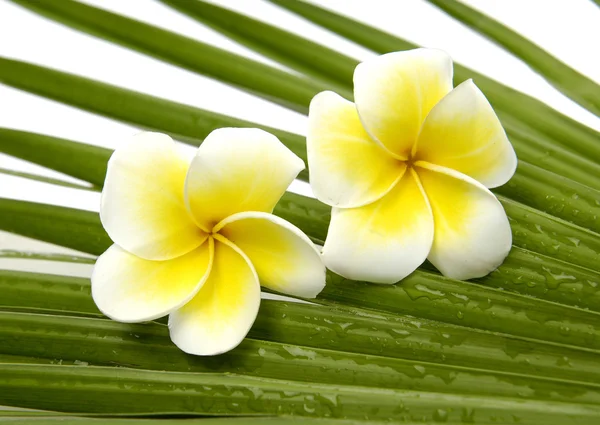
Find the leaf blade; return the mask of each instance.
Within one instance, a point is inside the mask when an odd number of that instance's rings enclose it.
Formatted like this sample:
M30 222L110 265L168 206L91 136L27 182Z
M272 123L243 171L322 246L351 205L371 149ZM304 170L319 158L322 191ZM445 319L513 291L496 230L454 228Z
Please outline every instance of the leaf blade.
M553 140L567 150L578 153L591 159L597 164L600 160L600 154L597 147L600 136L598 132L564 115L535 99L499 83L459 64L455 64L454 68L455 82L459 83L472 77L493 105L496 111L517 120L524 122L536 134L537 139L547 137ZM417 46L399 38L357 21L335 13L310 3L297 0L268 0L280 6L378 53L385 53L416 48ZM512 124L503 120L504 127L511 133Z
M434 420L435 412L442 410L451 422L462 420L463 408L468 412L475 408L478 413L473 423L492 423L492 418L510 418L511 413L531 424L547 424L564 423L593 424L600 416L600 407L589 405L530 401L525 404L514 399L489 398L355 387L295 383L230 375L199 375L118 368L42 365L2 364L0 370L5 379L0 382L0 402L35 408L53 408L60 411L98 413L173 414L192 413L210 415L289 414L307 417L330 416L337 418L372 419L405 419L405 409L425 420ZM251 394L261 394L260 401ZM284 391L295 395L285 397ZM37 384L30 388L32 382ZM400 403L404 408L398 409Z
M520 34L483 13L455 0L427 0L431 3L465 25L502 47L522 60L544 77L559 90L585 108L598 115L600 111L600 86L593 81L550 54Z
M272 300L263 300L257 319L249 333L249 338L322 349L387 357L466 368L503 372L572 381L596 383L600 378L596 353L506 336L450 324L420 319L403 315L392 315L351 307L318 306L302 303L290 303ZM3 294L2 311L27 312L58 315L72 315L97 318L102 317L90 297L90 281L86 279L22 272L0 271L0 288Z

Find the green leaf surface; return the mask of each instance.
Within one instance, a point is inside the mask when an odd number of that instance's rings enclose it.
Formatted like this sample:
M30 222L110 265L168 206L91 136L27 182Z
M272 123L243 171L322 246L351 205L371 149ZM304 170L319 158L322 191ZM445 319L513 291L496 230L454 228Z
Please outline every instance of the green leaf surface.
M319 80L326 81L330 88L337 91L341 87L342 92L351 89L354 70L359 61L327 47L285 30L209 2L201 1L175 0L159 0L163 3L195 19L259 53L310 77Z
M189 70L218 79L300 112L307 112L310 101L316 93L326 89L327 85L318 81L284 71L190 38L151 25L78 2L70 0L43 2L28 0L11 0L35 12L74 28L111 41Z
M310 88L306 88L307 98L299 101L295 92L287 87L294 87L301 83L293 80L291 75L268 66L257 63L249 66L246 59L203 44L196 46L197 42L157 28L89 6L68 0L60 2L38 2L30 0L12 0L22 5L73 27L128 46L198 72L206 72L206 67L211 68L211 75L226 82L232 82L230 73L241 67L245 75L242 79L246 84L243 88L255 94L261 94L286 106L296 105L296 109L305 112L312 96L326 89L341 90L322 83L310 93ZM529 132L533 131L536 135L535 142L538 146L537 153L546 152L561 158L563 149L555 141L536 130L529 128ZM205 47L216 50L215 61L221 64L212 69L210 65L212 61L203 56L195 55ZM268 80L262 83L267 73L265 68L279 75L282 80L290 80L280 86L277 79L271 84ZM530 149L525 146L523 159L530 161L535 160L536 155L527 155ZM512 138L513 119L503 122ZM516 137L512 140L518 153L521 157L520 138ZM581 157L581 167L593 168L594 164ZM349 83L347 92L339 92L348 98L352 98L351 87ZM513 108L507 108L507 114L513 118ZM273 91L277 92L278 99L272 99ZM338 54L334 52L330 56L333 61ZM219 54L225 54L227 59L220 58ZM523 127L523 123L517 123L517 128ZM306 46L304 50L310 50L312 46ZM253 84L257 79L261 84ZM598 185L592 187L600 188Z
M106 165L112 153L112 150L96 146L39 134L4 128L0 128L0 152L17 157L24 160L29 161L91 183L99 187L103 186L106 173ZM80 161L81 157L94 157L98 161L86 162L84 167Z
M203 1L169 0L160 0L165 3L212 27L255 50L308 75L337 78L337 81L351 88L353 72L358 60L342 55L336 51L264 22L259 21L225 8ZM597 165L574 154L560 145L555 147L552 143L543 143L544 137L517 120L509 108L508 112L501 111L499 115L509 134L521 159L594 187L600 190L600 179Z
M513 200L539 209L549 214L577 224L598 233L600 229L600 191L592 189L574 181L547 171L522 161L518 162L518 171L507 184L493 190L497 194L501 194Z
M598 280L597 265L600 258L600 238L596 234L566 223L558 219L505 198L500 197L511 221L515 247L509 256L505 265L491 275L481 280L485 284L568 304L600 311L600 301L597 294L597 284ZM316 242L321 243L325 239L330 217L330 208L316 200L292 193L286 193L275 209L275 213L301 228ZM77 152L79 163L90 164L93 169L101 170L105 165L105 157L82 149ZM530 180L534 181L539 177L536 173L540 169L531 166L523 167L525 171L532 170ZM514 190L527 194L537 195L536 190L524 191L525 184L520 180L521 185ZM14 220L12 225L26 232L34 230L25 225L20 227L20 221ZM558 201L567 197L572 197L575 192L565 192ZM69 141L60 141L68 145L68 149L77 149L78 145L69 145ZM103 177L99 172L97 176L90 176L97 181L103 181ZM45 153L45 145L39 143L37 150ZM61 170L61 164L58 160L53 166ZM563 261L581 266L564 265ZM557 189L551 189L550 193L557 193ZM554 206L555 200L548 201ZM531 253L544 254L539 256ZM508 267L508 262L514 266ZM99 254L101 250L93 253Z
M330 272L328 276L328 285L318 298L330 302L338 302L396 313L410 314L420 317L535 339L600 350L600 314L552 303L483 286L479 284L453 280L431 273L418 270L398 285L376 285L344 279ZM67 208L10 200L0 200L0 228L94 254L102 253L110 244L108 237L100 224L97 214ZM85 225L80 226L81 231L74 233L71 220ZM19 211L19 214L6 214L5 211ZM518 268L522 269L523 265L519 263ZM490 275L487 279L495 278Z
M214 129L222 127L260 127L273 133L298 156L306 161L306 149L304 137L297 135L161 99L49 69L21 62L0 58L0 81L62 102L146 128L164 132L196 146ZM594 211L600 208L596 201L600 198L600 191L588 188L552 173L532 166L521 161L515 178L519 185L506 185L500 190L504 193L519 199L536 208L556 214L569 221L599 230L598 215L586 212L591 207ZM32 133L3 130L6 136L0 144L0 151L6 151L16 156L48 166L67 174L72 163L62 164L59 156L51 160L39 154L30 154L28 147L35 145L40 152L63 152L72 156L76 150L80 158L94 158L94 163L88 172L90 181L101 185L105 176L101 171L106 168L106 151L95 152L93 147L89 151L62 139L49 140ZM538 194L539 187L548 184L543 182L561 183L551 190L553 195L546 198ZM303 179L309 178L306 170L298 176ZM588 175L600 177L600 166L597 172ZM526 196L532 192L537 196Z
M537 134L537 138L541 140L544 134L550 140L560 144L566 149L586 156L597 163L600 162L600 151L598 147L600 136L598 132L562 114L541 102L456 63L454 69L455 84L472 78L486 95L498 113L502 113L502 118L507 115L524 123ZM418 46L380 30L305 1L293 0L268 0L278 5L361 45L382 54L402 50L414 49ZM503 119L504 126L512 137L512 124Z
M24 251L5 249L0 249L0 258L22 259L33 260L53 261L58 262L64 262L86 264L95 264L95 258L86 257L75 255L61 254L44 252Z
M243 375L315 383L365 386L377 388L402 389L458 394L511 397L579 403L600 404L600 386L467 368L316 348L309 348L294 344L284 344L247 338L238 347L223 355L208 357L186 355L171 342L167 326L159 323L134 325L118 323L107 319L100 319L0 311L0 335L5 342L0 346L0 353L50 359L70 360L80 365L129 367L139 369L200 373L235 373Z
M55 70L15 60L0 57L0 82L33 93L76 107L146 129L161 131L181 141L197 147L211 131L224 127L254 127L261 128L277 136L298 156L305 158L306 150L304 139L300 136L274 128L265 126L171 101ZM30 161L37 161L65 173L69 174L69 166L65 164L50 164L55 160L38 156L27 149L27 144L35 144L40 147L46 136L25 132L15 133L15 130L4 129L0 142L0 147L3 151ZM65 139L55 139L50 144L52 150L70 155L73 150L79 147L68 143ZM77 154L96 158L98 162L95 166L106 168L106 160L101 164L100 158L105 155L105 151L90 149L78 149ZM105 173L91 167L86 173L92 173L86 180L102 185ZM300 174L307 178L306 171Z
M491 40L519 58L544 77L558 89L582 106L588 109L597 115L600 114L600 86L590 79L573 69L515 31L486 15L456 0L427 0L465 25Z
M398 314L393 315L351 307L325 306L269 300L263 300L257 319L249 333L250 338L336 351L358 353L438 364L574 381L597 383L600 379L600 370L597 353L491 333L475 329ZM98 318L102 317L92 300L89 279L4 270L0 274L0 289L3 295L1 308L5 311L54 314ZM48 347L38 346L42 350Z
M270 417L266 416L252 417L229 417L192 419L188 418L137 419L108 417L109 418L53 415L49 412L29 414L10 412L10 415L0 412L0 423L8 425L78 425L84 423L89 423L93 425L263 425L329 425L373 425L377 422L313 418L305 418L288 416ZM404 425L412 425L416 424L411 422Z
M93 186L87 186L69 182L62 180L58 179L25 172L21 172L4 168L0 168L0 174L10 175L11 176L24 178L36 181L60 186L73 189L87 190L98 191L98 188ZM2 150L0 147L0 153Z
M365 387L313 384L229 375L201 374L138 370L124 368L17 364L1 364L0 403L40 409L51 409L68 412L146 414L181 414L192 413L206 415L286 414L308 417L324 417L381 420L416 420L423 422L445 420L449 422L495 423L514 422L514 417L524 424L596 424L600 417L600 407L591 405L533 401L524 402L518 399L471 396L370 388Z
M91 254L98 255L105 251L113 243L102 227L98 213L87 211L44 204L35 204L23 201L18 201L7 199L0 199L0 229L7 231Z

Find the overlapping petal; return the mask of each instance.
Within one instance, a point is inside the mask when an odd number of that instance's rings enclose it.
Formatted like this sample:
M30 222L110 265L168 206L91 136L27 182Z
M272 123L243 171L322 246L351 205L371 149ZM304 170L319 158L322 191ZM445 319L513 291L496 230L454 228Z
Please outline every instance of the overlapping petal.
M303 232L288 222L269 213L257 212L242 212L229 217L219 224L215 229L238 247L247 256L254 266L262 285L269 288L285 294L310 298L314 298L325 287L325 268L321 260L320 255L315 246Z
M517 164L516 155L495 112L483 94L472 81L468 80L458 86L436 105L431 111L424 123L416 145L415 159L425 161L456 170L477 180L487 187L497 187L507 182L515 172Z
M210 273L213 255L213 242L209 239L199 247L184 255L173 259L162 261L155 261L142 259L114 245L97 259L92 278L92 296L97 306L106 316L121 322L139 322L151 320L164 316L188 302L200 289Z
M274 136L262 130L246 128L222 128L214 131L204 140L190 166L185 183L185 197L187 205L199 226L208 230L225 218L238 212L247 211L258 211L271 212L289 185L304 167L304 163Z
M310 165L310 182L314 195L321 201L329 205L342 208L357 207L370 203L382 197L395 185L402 175L406 166L393 157L366 133L353 103L332 92L322 92L313 99L310 106L307 145L308 158Z
M433 49L415 49L413 50L386 54L366 61L358 65L354 74L354 92L356 105L361 119L368 133L400 159L407 159L416 140L420 129L428 113L452 88L452 63L450 57L444 52Z
M247 334L257 315L260 302L260 288L258 278L252 265L246 256L236 246L220 238L215 241L213 266L209 278L194 298L184 306L169 316L169 327L172 341L181 349L189 354L204 355L215 355L234 349Z
M190 161L177 150L175 143L170 137L157 133L145 132L134 136L130 142L116 150L110 158L101 203L100 216L103 226L113 241L130 253L149 260L165 260L185 254L197 247L206 239L206 234L196 226L186 210L183 200L185 178Z
M434 240L428 259L446 276L458 279L469 279L484 276L498 267L508 255L512 241L511 229L505 211L496 197L480 183L470 177L449 169L435 165L417 162L417 171L428 197L433 213L435 225Z
M428 203L417 176L410 168L395 187L381 199L364 207L349 209L333 209L328 236L323 249L323 259L328 268L350 279L384 283L395 283L413 272L427 258L433 239L433 217Z

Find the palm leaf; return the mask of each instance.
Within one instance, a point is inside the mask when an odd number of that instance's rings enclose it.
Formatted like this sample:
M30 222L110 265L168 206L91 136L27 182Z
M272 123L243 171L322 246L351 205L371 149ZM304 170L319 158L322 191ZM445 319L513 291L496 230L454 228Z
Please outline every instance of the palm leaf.
M600 315L572 307L568 307L494 289L477 284L450 279L430 272L416 271L399 285L385 286L374 286L370 283L350 281L328 271L328 284L317 299L327 303L339 303L394 313L409 314L419 317L480 329L596 350L600 350ZM0 200L0 210L4 213L0 222L0 228L94 254L102 252L110 246L110 242L101 225L97 213L11 200ZM85 224L74 238L70 238L68 230L72 222ZM37 224L51 218L51 225ZM19 214L5 214L10 211L19 211ZM518 269L523 269L523 265L519 264Z
M497 191L511 221L515 244L506 262L495 272L473 284L441 277L427 264L399 285L385 287L350 281L329 272L327 286L314 305L264 300L258 318L247 339L233 352L213 358L188 357L170 344L163 321L140 325L125 325L103 319L90 299L90 279L0 270L0 404L60 411L62 417L42 411L0 413L0 421L42 423L86 420L119 424L183 422L163 417L182 413L201 416L190 423L363 423L367 420L387 421L501 423L510 421L530 424L597 423L599 418L600 276L597 265L600 252L598 133L564 116L540 102L457 65L456 82L474 77L495 107L522 160L514 180ZM273 67L123 16L68 0L57 2L13 1L42 15L181 67L215 78L303 113L314 93L330 88L351 99L351 79L356 60L287 31L202 1L160 0L282 64L288 69ZM196 147L215 127L261 127L276 134L291 150L306 160L304 140L301 136L15 60L0 58L0 82L140 127L165 132ZM0 198L0 229L97 255L112 244L94 212ZM90 183L93 190L102 187L110 150L64 139L0 128L0 151ZM271 0L378 52L414 48L409 43L306 2ZM287 192L274 212L299 226L317 243L325 240L330 210L315 200ZM90 263L94 258L39 252L1 249L0 258ZM579 100L594 103L575 84L575 74L561 73L569 78L554 82ZM66 412L89 415L150 415L152 419L64 416ZM22 173L18 176L68 187L68 182ZM515 35L493 26L493 36L505 43ZM529 43L523 52L532 63L542 57ZM540 59L541 72L552 63ZM325 416L351 420L316 419ZM236 416L210 419L203 416Z
M232 126L239 127L259 127L271 132L279 137L286 146L306 161L306 150L304 140L301 136L199 109L138 93L84 78L17 61L0 58L0 81L10 85L72 105L143 127L161 131L194 145L199 145L204 137L216 128ZM600 229L600 206L595 201L600 198L600 192L567 179L562 179L554 174L521 161L517 175L511 183L497 191L579 225L596 231ZM0 149L25 159L32 159L29 153L19 153L25 145L10 132L3 138L0 133ZM592 165L599 173L591 172L587 175L600 179L600 166ZM573 169L585 169L584 159L573 165ZM35 136L22 135L19 137L32 139L31 143L35 143ZM299 178L307 179L307 172L302 172ZM62 149L73 149L69 146L62 144ZM563 164L560 172L570 168ZM586 179L587 186L595 185ZM66 172L65 167L61 167L61 171ZM55 140L55 146L61 143ZM95 179L94 184L100 184ZM103 180L103 175L98 179Z
M314 94L325 89L325 85L314 80L292 74L192 39L125 17L71 0L65 0L58 2L41 2L25 0L11 0L16 3L63 23L109 40L195 72L221 79L229 84L246 89L267 99L301 112L307 112L309 103ZM281 93L286 93L287 98L282 98Z
M89 6L68 0L58 3L37 2L28 0L13 0L22 5L62 23L152 55L158 58L216 78L267 98L280 104L302 112L307 112L310 100L318 92L327 89L341 90L323 84L311 87L305 86L304 95L300 96L293 90L287 90L288 86L302 85L293 75L257 62L250 64L248 59L222 51L226 58L215 56L221 65L207 70L204 55L196 56L204 48L203 44L143 23ZM545 152L543 156L551 155L561 159L560 165L551 171L559 170L572 160L573 168L589 166L596 170L590 175L597 175L600 170L597 165L583 157L569 155L569 148L573 146L574 129L569 129L570 143L566 144L562 138L565 132L553 134L549 137L528 123L523 123L524 113L512 107L498 111L520 157L538 165L536 158L540 158L540 152ZM576 144L584 146L595 153L589 154L586 150L585 155L596 155L596 138L582 138L575 140ZM546 119L556 121L561 114L549 111L540 111L534 118L537 125ZM286 85L268 84L268 77L265 85L254 84L272 73L277 74L277 81L286 80ZM240 69L242 84L230 75L231 69ZM522 104L527 104L525 95L517 93L511 104L518 101ZM509 89L494 82L494 89L504 93ZM528 98L539 109L546 106L534 100ZM340 92L351 98L349 80L347 90ZM542 129L549 129L551 125L544 125ZM312 45L305 46L305 50L310 50ZM488 90L484 90L493 102ZM146 35L138 38L138 33ZM165 47L174 45L178 48Z
M576 71L521 35L482 13L456 0L428 0L428 1L466 25L495 42L525 62L549 81L558 89L582 106L598 115L600 111L600 86L593 81Z
M450 370L475 373L484 370L558 380L595 384L600 376L596 354L588 351L501 335L463 327L401 315L393 315L356 308L335 306L335 307L265 300L256 322L248 336L254 340L261 340L347 353L360 353L378 357L411 360L425 366L454 366ZM91 299L89 279L24 272L5 271L0 273L0 287L5 295L1 309L6 312L24 312L97 318L102 317ZM33 345L39 356L48 345ZM200 360L181 354L191 362Z
M600 154L597 149L599 133L565 116L548 106L533 98L508 87L463 66L456 64L454 68L455 82L461 82L469 78L473 78L486 95L499 114L509 134L511 129L507 125L505 118L511 116L519 120L523 120L527 125L536 130L536 137L544 139L543 134L566 148L584 154L597 163L600 159ZM278 5L376 52L381 53L410 49L417 47L413 44L377 29L307 2L296 0L268 0ZM544 151L540 150L538 154Z

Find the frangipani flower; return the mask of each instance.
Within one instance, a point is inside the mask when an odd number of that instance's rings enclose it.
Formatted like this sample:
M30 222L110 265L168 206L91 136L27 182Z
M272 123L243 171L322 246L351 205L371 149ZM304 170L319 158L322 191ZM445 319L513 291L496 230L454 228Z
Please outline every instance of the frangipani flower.
M264 286L283 293L312 298L321 291L325 283L325 270L318 251L306 235L293 225L270 213L293 179L304 167L303 162L272 135L261 130L225 128L213 131L199 148L195 157L186 156L168 136L156 133L140 133L128 144L116 150L109 161L100 214L103 225L115 244L99 257L92 276L92 295L99 309L110 318L123 322L144 322L169 314L169 329L173 342L186 353L211 355L225 352L237 346L247 334L257 315L260 301L259 277Z
M432 49L417 49L410 51L387 54L359 64L354 73L354 104L331 92L320 93L312 101L309 114L308 153L312 189L318 199L333 207L331 223L322 256L327 267L347 278L383 283L397 282L412 272L427 258L446 276L465 280L485 275L500 265L510 250L512 238L507 216L498 200L488 189L505 184L515 172L517 160L513 149L494 111L484 96L470 79L452 89L452 60L444 52Z

